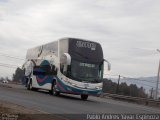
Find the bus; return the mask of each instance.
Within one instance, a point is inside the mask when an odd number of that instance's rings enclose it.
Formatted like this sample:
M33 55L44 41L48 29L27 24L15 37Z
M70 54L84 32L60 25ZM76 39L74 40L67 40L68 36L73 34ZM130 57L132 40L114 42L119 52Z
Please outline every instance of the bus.
M87 40L85 40L77 38L63 38L56 41L36 47L28 50L27 53L25 63L23 66L26 82L26 86L28 90L37 90L41 89L48 90L50 94L57 96L61 93L65 93L69 94L80 95L82 100L87 100L89 95L96 96L100 96L102 93L103 82L104 66L104 62L106 61L108 65L108 70L110 70L110 63L106 60L104 59L103 52L101 45L99 43Z

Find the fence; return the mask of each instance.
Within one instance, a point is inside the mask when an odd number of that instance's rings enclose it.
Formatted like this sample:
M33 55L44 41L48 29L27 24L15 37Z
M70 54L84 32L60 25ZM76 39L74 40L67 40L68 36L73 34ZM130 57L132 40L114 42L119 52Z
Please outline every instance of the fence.
M121 95L115 94L105 93L101 96L103 97L107 97L105 96L110 97L115 99L119 99L129 101L140 103L144 103L146 105L152 104L153 105L158 105L159 107L160 103L160 100L157 100L146 98L134 97Z

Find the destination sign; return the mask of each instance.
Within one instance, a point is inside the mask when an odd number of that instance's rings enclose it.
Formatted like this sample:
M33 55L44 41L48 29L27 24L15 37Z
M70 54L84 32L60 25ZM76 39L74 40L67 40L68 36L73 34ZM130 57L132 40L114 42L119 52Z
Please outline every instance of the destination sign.
M82 48L88 48L92 50L96 50L96 44L91 42L81 41L77 41L76 46Z
M84 63L80 63L81 68L82 67L86 67L93 68L95 67L95 64L90 64Z

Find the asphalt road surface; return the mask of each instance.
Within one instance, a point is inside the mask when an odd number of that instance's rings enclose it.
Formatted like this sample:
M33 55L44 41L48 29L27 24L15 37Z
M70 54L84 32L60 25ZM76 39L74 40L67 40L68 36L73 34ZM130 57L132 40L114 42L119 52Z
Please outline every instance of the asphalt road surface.
M3 100L17 104L33 109L35 109L42 112L46 114L72 114L87 114L96 113L96 114L100 113L104 113L108 114L112 113L117 114L144 114L150 113L148 114L153 114L157 113L160 114L160 109L158 108L147 107L147 106L130 103L126 102L118 101L110 99L103 98L91 97L86 101L81 100L79 96L70 95L66 95L64 94L58 97L49 95L48 92L40 91L39 92L35 91L30 91L26 90L26 88L20 85L12 85L12 87L4 87L0 86L0 100Z

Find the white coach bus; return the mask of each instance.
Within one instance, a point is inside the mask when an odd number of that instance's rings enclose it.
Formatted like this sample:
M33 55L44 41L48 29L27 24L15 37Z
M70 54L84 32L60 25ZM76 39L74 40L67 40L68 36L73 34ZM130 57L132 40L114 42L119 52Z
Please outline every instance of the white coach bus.
M47 90L52 94L57 96L61 93L66 93L70 94L81 95L81 99L85 100L87 99L89 95L97 96L101 95L102 91L103 81L104 61L108 62L108 71L110 68L110 63L105 60L104 60L103 56L103 52L102 48L100 44L92 41L85 40L74 38L63 38L63 39L43 45L30 49L27 51L26 60L24 66L25 76L26 82L26 86L28 90L34 90L43 89Z

